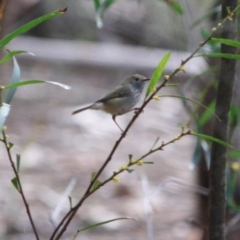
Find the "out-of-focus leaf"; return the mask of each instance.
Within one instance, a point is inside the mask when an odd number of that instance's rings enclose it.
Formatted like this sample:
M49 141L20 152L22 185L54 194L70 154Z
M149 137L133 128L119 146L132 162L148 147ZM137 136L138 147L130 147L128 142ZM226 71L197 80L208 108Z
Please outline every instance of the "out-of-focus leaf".
M72 88L71 87L67 85L60 83L51 81L39 80L23 80L25 81L21 81L16 83L10 84L4 87L4 89L16 88L17 87L21 86L30 85L44 83L48 83L59 86L63 88L68 90Z
M177 13L181 15L183 15L184 12L182 6L175 0L161 0L164 1L166 3L167 3L168 6Z
M206 163L207 169L210 170L211 156L211 150L208 144L205 140L201 140L201 146L204 154L204 158Z
M156 85L160 79L165 68L168 61L170 57L171 53L168 51L164 56L158 65L153 74L150 80L146 94L146 97L151 93L153 92Z
M95 10L97 5L96 16L96 20L97 26L98 28L102 28L103 24L102 20L103 18L103 16L105 12L115 1L116 0L106 0L101 4L100 5L97 3L95 3Z
M228 155L229 155L230 158L240 158L240 152L236 151L232 150L234 151L230 151Z
M214 142L221 144L221 145L235 149L235 148L228 143L219 139L213 137L208 135L197 133L196 133L192 131L191 134L192 135L193 135L200 138Z
M20 163L21 157L18 153L16 156L16 167L18 173L20 169Z
M166 84L165 87L179 87L179 84Z
M99 180L96 180L93 185L91 189L91 191L93 191L97 188L99 187L97 186L101 185L101 182ZM93 181L97 173L95 172L94 171L91 175L91 181Z
M10 105L5 103L2 103L2 106L0 108L0 131L2 130L2 126L3 127L7 117L10 111Z
M80 232L92 229L102 225L110 223L115 221L122 220L135 220L137 219L126 217L120 217L122 218L117 218L101 222L88 226L77 231Z
M18 180L15 176L11 181L13 185L18 191L19 193L20 191L20 189Z
M191 28L193 28L197 26L202 23L202 22L206 20L207 21L209 20L211 16L217 13L220 13L221 11L221 7L220 5L212 9L207 13L202 16L194 22L191 26Z
M99 9L100 5L101 4L99 0L93 0L95 8L96 13L98 9Z
M96 180L93 185L91 189L91 192L98 188L101 184L102 183L98 180Z
M0 49L4 47L6 45L13 39L19 35L28 31L41 23L54 17L60 14L62 14L66 12L67 10L67 8L60 10L56 10L52 12L38 18L20 27L11 33L9 34L0 41Z
M193 154L190 167L192 169L196 168L195 167L195 166L199 166L198 165L202 156L202 153L200 141L201 141L200 138L197 138L197 140Z
M6 63L7 62L13 58L13 56L19 55L20 54L27 53L33 55L35 54L25 51L19 50L17 51L10 51L4 56L0 62L0 64Z
M72 197L70 196L68 196L70 207L71 210L73 208L72 201Z
M12 59L13 57L13 70L11 84L18 84L18 81L19 83L21 73L20 68L17 61L15 57L13 55ZM16 88L13 88L9 90L7 94L5 102L8 104L10 104L14 95L16 91ZM3 88L6 89L6 87Z
M199 122L200 126L204 126L209 120L213 115L214 109L215 109L215 105L216 101L215 100L211 102L207 108L211 110L210 111L206 110L200 117Z
M162 98L160 97L169 97L178 98L190 101L197 104L201 106L211 113L211 117L213 115L220 121L219 117L215 114L212 110L201 103L197 101L183 96L173 95L161 95L158 97Z
M240 59L240 54L234 54L218 53L203 53L201 54L195 55L195 57L203 56L207 57L220 58L234 59L238 59L236 60Z
M213 38L210 40L215 41L220 43L223 44L230 46L237 47L235 48L240 48L240 42L228 39L217 38Z

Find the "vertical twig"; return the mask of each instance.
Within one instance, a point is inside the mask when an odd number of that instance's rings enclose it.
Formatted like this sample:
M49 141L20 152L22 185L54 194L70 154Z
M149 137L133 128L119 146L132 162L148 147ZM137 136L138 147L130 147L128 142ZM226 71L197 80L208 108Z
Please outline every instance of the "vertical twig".
M227 151L227 147L213 142L211 156L211 164L209 178L210 185L209 222L209 240L225 240L225 230L226 188L226 171ZM213 137L214 137L226 142L228 141L228 130L229 116L233 91L236 64L236 60L223 58L222 57L219 75L219 83L218 85L215 114L221 118L221 123L215 119L213 129ZM228 13L227 8L231 11L237 6L237 0L222 0L222 18L226 18L228 15L229 21L224 26L221 36L222 38L235 40L237 36L237 11L232 16ZM221 49L221 53L236 54L236 48L222 44Z
M15 176L17 180L18 186L18 190L21 196L26 209L27 214L34 233L36 239L39 240L39 238L33 219L30 210L29 205L27 201L24 193L23 190L19 175L17 170L14 164L11 154L10 150L11 146L9 144L7 140L7 137L5 133L4 129L4 127L2 131L3 137L3 142L5 146L10 163L14 172Z

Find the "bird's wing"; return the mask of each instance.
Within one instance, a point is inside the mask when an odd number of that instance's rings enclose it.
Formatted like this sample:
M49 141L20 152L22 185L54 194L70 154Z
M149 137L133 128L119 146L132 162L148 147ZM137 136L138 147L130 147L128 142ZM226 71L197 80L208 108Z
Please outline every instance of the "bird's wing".
M101 102L103 103L113 99L122 98L123 98L129 95L130 93L130 92L129 88L121 86L119 87L102 98L95 102Z

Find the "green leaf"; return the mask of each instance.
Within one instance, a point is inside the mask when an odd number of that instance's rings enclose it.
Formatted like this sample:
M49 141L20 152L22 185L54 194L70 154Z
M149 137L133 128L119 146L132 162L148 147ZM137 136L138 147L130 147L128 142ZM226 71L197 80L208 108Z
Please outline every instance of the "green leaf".
M235 148L228 143L219 139L213 137L208 135L196 133L192 131L191 134L191 135L207 140L221 144L221 145L235 149ZM237 148L236 150L238 151Z
M207 57L220 58L235 59L240 59L240 54L234 54L218 53L203 53L201 54L193 56L196 57L203 56Z
M8 142L8 149L11 149L14 145L12 142Z
M6 45L13 39L19 35L28 31L41 23L54 17L60 14L62 14L66 12L67 10L67 8L60 10L56 10L52 12L38 18L20 27L5 37L0 41L0 49L4 47Z
M18 81L19 83L21 73L20 68L17 61L15 57L13 55L13 71L11 83L10 85L13 84L18 84ZM16 91L16 88L13 88L9 90L7 94L5 102L8 104L10 104L14 95ZM6 89L5 86L4 88Z
M15 83L13 83L2 88L7 89L18 87L21 86L36 84L45 83L48 83L59 86L65 89L69 90L71 87L67 85L60 83L51 81L39 80L24 80L26 81L22 81Z
M208 109L210 110L206 110L200 117L199 122L200 126L204 126L209 120L213 115L213 112L215 108L216 101L215 100L211 102L207 108Z
M11 181L13 185L18 191L19 193L20 191L20 189L18 180L15 176Z
M182 7L179 3L174 1L175 2L172 2L171 8L177 13L181 15L183 15L184 12Z
M200 160L202 156L201 146L200 142L200 138L197 138L197 140L193 154L191 161L191 167L192 169L199 164Z
M240 48L240 42L228 39L218 38L211 38L212 41L215 41L220 43L223 44L230 46L237 47L235 48Z
M168 51L164 56L158 65L153 74L150 80L146 94L146 97L151 93L153 92L156 85L160 79L167 63L170 57L171 53Z
M188 100L189 101L197 104L201 106L211 113L211 117L213 115L220 121L221 121L220 119L212 110L201 103L197 101L186 97L175 95L161 95L158 97L162 98L160 97L168 97L179 98L184 100Z
M91 175L91 181L94 179L97 174L97 172L93 172Z
M98 0L93 0L95 8L96 13L97 12L100 6L100 1Z
M92 229L105 224L109 224L108 223L120 220L135 220L137 219L126 217L120 217L122 218L117 218L101 222L88 226L77 231L80 232Z
M240 158L240 152L238 151L230 151L228 155L229 155L230 158Z
M179 84L165 84L165 87L179 87Z
M16 154L16 165L17 169L16 167L17 171L18 173L20 169L20 162L21 158L20 154Z
M7 62L13 58L13 56L19 55L20 54L27 53L33 55L32 53L26 51L18 50L16 51L8 51L8 53L4 56L0 62L0 64L6 63Z
M221 9L220 5L214 8L211 8L211 10L205 14L203 15L193 23L190 27L191 29L199 25L204 21L208 21L212 15L213 16L215 14L220 13Z
M72 197L70 196L68 196L70 207L71 210L73 208L72 201Z
M93 185L91 189L91 192L97 189L97 188L103 183L98 180L96 180Z
M95 2L95 9L97 5L98 7L96 13L96 20L97 26L98 28L102 28L103 24L102 20L103 18L103 16L105 12L115 1L116 0L105 0L102 4L98 5L98 3L96 4Z
M96 180L93 185L91 189L91 191L93 191L99 187L100 184L101 186L101 182L98 180ZM91 175L91 180L92 182L95 178L97 174L97 172L93 172Z

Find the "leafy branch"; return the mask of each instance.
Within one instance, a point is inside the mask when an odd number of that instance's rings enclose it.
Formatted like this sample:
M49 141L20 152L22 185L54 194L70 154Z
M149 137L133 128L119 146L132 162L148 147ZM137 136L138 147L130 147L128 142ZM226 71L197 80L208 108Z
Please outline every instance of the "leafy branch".
M185 72L185 64L192 59L199 50L214 36L215 32L221 28L226 21L230 21L238 8L238 7L231 12L229 10L229 15L220 23L216 27L212 29L212 33L202 42L199 45L185 60L182 60L181 64L169 75L165 76L163 82L159 86L155 88L155 86L160 78L169 57L170 57L170 53L168 52L160 63L158 67L155 71L151 79L147 93L146 98L144 102L140 108L136 110L134 115L125 129L119 138L115 143L113 147L108 156L100 168L97 172L93 174L92 178L85 192L82 197L76 205L68 211L68 212L63 218L58 225L49 240L56 240L60 239L78 210L82 205L85 200L93 193L102 186L108 182L112 180L119 174L124 171L129 167L136 163L136 161L132 162L130 161L126 167L118 171L113 173L113 175L103 182L98 181L98 179L101 174L111 160L118 147L126 135L128 131L135 121L143 111L147 104L157 96L155 96L162 88L167 86L168 81L178 74L180 72ZM166 144L163 143L156 151L160 150L168 144L169 144L179 139L175 138ZM153 150L150 151L137 160L138 163L141 159L151 154ZM180 138L185 135L191 134L190 130L184 133L181 133Z
M34 233L36 239L39 240L39 238L34 222L31 214L29 205L26 199L22 186L19 175L18 171L19 169L19 165L20 159L18 154L17 157L17 169L13 161L11 153L11 149L13 145L13 144L7 141L7 136L5 132L5 128L2 128L2 132L3 138L0 140L3 142L7 152L8 158L12 167L13 171L15 175L15 178L12 179L12 182L20 194L21 196L26 209L27 214Z

